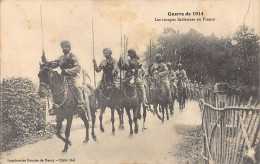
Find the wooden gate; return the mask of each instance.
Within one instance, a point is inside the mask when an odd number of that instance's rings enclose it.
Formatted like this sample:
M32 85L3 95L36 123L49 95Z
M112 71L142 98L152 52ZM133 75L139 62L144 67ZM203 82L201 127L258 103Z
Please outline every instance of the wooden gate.
M259 100L257 94L243 94L230 93L231 89L225 84L217 84L214 88L208 89L204 93L203 99L199 101L202 117L202 127L204 135L203 138L203 148L202 153L203 163L237 164L242 163L259 163L259 138L260 116L259 118L260 110L258 104Z

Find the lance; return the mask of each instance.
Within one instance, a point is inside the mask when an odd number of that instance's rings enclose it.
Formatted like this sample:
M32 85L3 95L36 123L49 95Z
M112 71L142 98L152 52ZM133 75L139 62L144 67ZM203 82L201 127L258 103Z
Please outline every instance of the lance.
M149 60L149 64L148 69L150 69L151 61L151 52L152 54L151 49L151 32L150 35L150 47ZM149 82L148 84L149 94L149 101L150 101L151 93L150 94L151 90L150 92L151 79L149 75L148 74L149 80L148 78ZM148 72L149 74L149 71ZM149 102L149 103L150 103L150 102Z
M121 52L120 53L120 57L123 58L123 53L122 40L122 30L121 19L121 15L120 17L120 25L121 37L121 41L120 48ZM120 68L120 93L121 91L122 87L121 89L122 85L122 72ZM121 62L120 64L122 64Z
M40 9L41 21L41 31L42 45L42 53L43 51L42 55L41 59L42 57L42 61L43 63L47 62L47 60L45 54L44 48L43 35L43 30L42 17L42 5L40 5Z
M128 44L128 37L126 37L126 44L125 42L126 45L125 46L127 52Z
M42 49L44 52L44 48L43 35L43 30L42 17L42 5L40 5L40 9L41 19L41 28L42 42Z
M150 57L149 66L151 63L151 32L150 35Z
M93 60L94 58L94 35L93 22L93 17L92 19L92 33L93 47ZM96 83L95 70L95 65L94 67L94 85L96 88Z

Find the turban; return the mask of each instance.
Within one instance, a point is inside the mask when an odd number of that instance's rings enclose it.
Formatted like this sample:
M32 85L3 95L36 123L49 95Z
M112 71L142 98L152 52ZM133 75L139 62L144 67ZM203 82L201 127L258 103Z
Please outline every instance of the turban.
M134 49L130 49L129 48L128 53L131 53L136 54L136 51Z
M109 52L110 56L112 53L112 52L110 48L104 48L103 50L103 54L105 52Z
M64 40L62 41L61 42L61 47L66 46L70 47L71 49L71 45L69 41L68 40Z
M162 56L160 54L156 54L155 59L157 61L161 61L162 60Z

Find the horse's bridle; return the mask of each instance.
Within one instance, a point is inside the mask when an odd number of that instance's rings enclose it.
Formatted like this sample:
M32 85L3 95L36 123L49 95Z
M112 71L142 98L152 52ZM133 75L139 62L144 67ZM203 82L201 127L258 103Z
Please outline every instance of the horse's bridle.
M131 97L129 97L126 93L126 88L129 86L125 87L124 92L124 94L128 99L133 100L137 97L137 92L135 90L135 94ZM135 87L134 86L134 88L135 88Z
M112 90L107 98L103 93L104 87L102 83L101 86L102 88L100 94L101 92L102 97L106 99L107 100L109 100L111 96L113 91Z
M64 95L63 100L61 104L59 104L57 108L59 108L64 104L67 99L68 86L67 81L65 76L63 79L63 82L60 88L64 88L59 90L61 91L59 91L51 94L54 95L52 96L58 95L62 93L64 93ZM42 82L40 82L40 85L44 85L46 87L48 86L50 89L49 84ZM49 96L48 97L47 95L48 107L49 108L50 108L49 105ZM51 76L48 76L48 80L50 77ZM49 90L48 91L48 95L49 95ZM51 70L50 70L51 72L53 71ZM48 81L49 83L51 82L49 81Z

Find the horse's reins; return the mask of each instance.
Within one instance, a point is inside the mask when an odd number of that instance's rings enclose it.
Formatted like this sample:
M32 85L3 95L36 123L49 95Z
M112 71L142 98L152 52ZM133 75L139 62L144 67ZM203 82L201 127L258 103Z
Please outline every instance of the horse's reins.
M104 98L107 100L109 100L111 96L112 92L112 90L110 93L108 97L106 97L103 93L103 89L104 91L103 85L101 83L102 87L101 94L103 97Z
M54 95L58 95L62 93L64 93L64 97L62 103L58 105L57 109L58 108L59 108L64 104L67 99L67 97L68 85L66 85L67 81L65 76L63 79L63 83L62 83L61 87L62 88L64 89L61 89L62 90L51 94L54 96ZM48 109L50 109L49 96L48 94L47 99ZM43 82L40 82L41 86L42 85L48 86L49 85ZM64 87L62 87L62 86L66 86Z
M136 98L137 94L136 95L136 90L134 96L130 97L126 94L126 89L124 89L124 93L127 98L131 100L134 100L132 99ZM127 87L126 86L126 88L127 88Z

